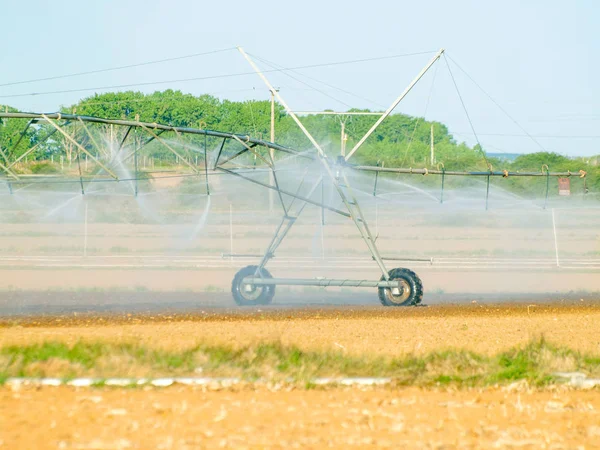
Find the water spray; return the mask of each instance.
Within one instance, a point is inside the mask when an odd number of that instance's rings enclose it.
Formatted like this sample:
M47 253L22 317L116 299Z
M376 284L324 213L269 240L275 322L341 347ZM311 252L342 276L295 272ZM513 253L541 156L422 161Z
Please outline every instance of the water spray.
M376 234L372 235L355 193L378 198L386 180L379 177L380 173L401 173L417 175L442 175L442 191L440 197L407 183L395 182L410 189L411 198L416 191L430 198L437 204L444 202L445 176L486 177L486 210L489 205L490 186L491 178L498 176L545 176L548 190L550 176L572 176L571 172L565 173L551 173L547 168L541 172L514 172L489 170L480 172L448 171L442 166L435 169L389 168L382 163L375 166L356 166L347 163L348 158L341 164L335 164L306 130L302 129L315 146L310 154L248 136L213 131L139 122L138 117L136 121L104 119L73 115L22 113L0 113L0 117L45 120L49 122L77 148L79 175L69 181L61 180L42 181L41 183L78 182L81 188L81 195L86 195L80 155L84 153L112 175L113 179L99 178L93 173L88 183L134 181L133 196L140 200L138 181L140 180L138 146L124 159L119 154L130 131L137 130L151 136L145 143L155 140L188 164L165 139L158 138L163 133L187 134L204 137L204 171L207 200L194 231L196 235L206 222L211 206L212 193L209 182L208 164L219 174L225 174L277 192L284 211L282 223L259 264L242 269L234 279L234 298L240 304L261 304L272 301L276 284L323 286L337 286L376 287L382 304L389 306L417 305L422 299L422 285L418 276L408 269L399 268L388 271L382 261L410 259L400 255L394 258L382 257L378 251L379 212L377 202L375 206ZM366 244L371 255L382 270L381 280L308 279L272 278L264 266L274 255L277 248L308 203L321 209L321 239L323 239L324 210L329 210L345 218L351 219ZM122 160L133 157L135 176L120 180L60 127L54 122L63 120L127 127L115 158L124 171L128 171ZM308 194L302 194L300 187L286 188L274 177L272 183L265 183L244 174L236 158L253 153L257 171L264 169L274 173L276 164L280 166L284 158L265 161L261 156L271 149L299 160L307 160L321 165L320 176L313 184ZM216 157L209 162L208 137L223 140L216 145ZM233 209L230 203L229 218L230 255L233 255ZM325 182L337 192L337 206L331 199L325 199ZM348 175L353 173L360 174L359 179L364 185L356 189L351 186ZM52 215L81 196L77 194L49 212L47 216ZM197 163L189 173L174 175L178 177L202 175ZM87 254L87 202L86 205L84 239L84 254ZM284 196L298 202L294 208L283 202ZM228 142L233 150L223 157L224 148ZM375 172L375 185L371 184L373 179L364 172ZM326 253L322 240L321 257ZM315 171L313 166L309 172L313 175ZM341 203L345 205L339 209L335 208ZM586 173L579 172L583 179ZM555 232L555 247L558 239ZM320 188L321 196L315 191Z

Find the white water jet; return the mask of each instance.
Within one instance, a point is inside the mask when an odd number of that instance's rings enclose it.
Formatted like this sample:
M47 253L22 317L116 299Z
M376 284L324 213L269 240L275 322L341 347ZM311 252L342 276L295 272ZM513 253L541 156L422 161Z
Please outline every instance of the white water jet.
M75 195L56 207L47 213L43 218L43 219L47 219L51 217L59 211L65 208L69 205L75 200L79 200L80 203L83 197L81 194L75 194Z
M189 238L190 242L191 241L197 238L199 234L205 226L207 221L208 215L210 211L211 207L211 194L207 195L206 203L204 209L197 222Z

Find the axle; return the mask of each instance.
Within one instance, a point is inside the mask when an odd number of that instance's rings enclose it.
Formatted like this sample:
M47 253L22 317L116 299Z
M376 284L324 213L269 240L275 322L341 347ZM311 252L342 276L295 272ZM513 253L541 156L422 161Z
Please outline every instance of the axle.
M243 279L243 283L247 285L254 286L284 285L293 286L306 286L329 287L334 286L355 287L400 288L400 284L398 280L382 280L378 281L366 280L333 279L323 278L302 279L288 278L271 278L247 277Z

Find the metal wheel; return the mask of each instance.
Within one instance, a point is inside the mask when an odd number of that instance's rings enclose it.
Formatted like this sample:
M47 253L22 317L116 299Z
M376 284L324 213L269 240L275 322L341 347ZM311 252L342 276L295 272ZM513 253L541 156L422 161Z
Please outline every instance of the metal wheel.
M423 296L423 286L419 277L412 270L401 268L397 268L389 271L390 280L396 280L400 283L398 288L378 288L378 295L381 302L384 306L410 306L419 304L422 300ZM381 280L384 280L383 275Z
M252 265L244 268L237 272L232 282L232 293L234 300L238 305L243 306L262 305L271 303L275 293L275 285L263 286L256 286L247 284L243 282L244 278L254 276L260 276L263 278L272 278L271 274L264 268L257 274L258 266Z

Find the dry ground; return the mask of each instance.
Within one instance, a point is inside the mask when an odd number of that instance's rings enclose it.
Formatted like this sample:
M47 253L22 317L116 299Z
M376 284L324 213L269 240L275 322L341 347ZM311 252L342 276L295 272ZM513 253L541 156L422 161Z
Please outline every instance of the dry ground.
M138 448L366 448L370 447L413 448L598 448L600 441L600 392L575 390L564 387L533 389L520 385L459 390L403 388L334 388L305 390L282 386L243 386L225 389L182 387L142 389L0 387L0 448L75 448L79 449ZM239 310L208 309L196 313L116 314L86 314L5 318L0 329L0 346L55 340L73 343L78 340L140 342L152 347L182 349L200 342L225 343L236 346L261 341L278 341L308 349L330 349L355 354L401 355L457 347L490 354L525 343L539 336L574 349L600 354L600 304L586 300L577 304L447 305L417 308L347 307L283 309L271 308L251 308Z
M344 389L301 391L271 390L264 388L215 391L187 388L170 388L159 390L95 390L68 388L46 388L39 390L27 388L18 391L0 390L0 448L120 449L275 448L499 448L552 449L597 448L600 442L600 395L596 392L562 390L540 392L500 389L457 391L426 391L413 388L394 390L379 389L373 390Z
M51 340L72 343L82 340L121 342L134 342L153 347L177 350L188 348L200 343L221 344L240 346L266 341L292 345L308 350L338 350L358 355L366 353L394 356L410 353L420 354L437 350L453 348L467 349L483 354L493 354L543 337L549 341L577 350L600 354L600 303L588 300L575 303L539 304L492 304L440 305L412 308L388 308L375 306L280 308L268 307L228 309L207 308L196 312L182 313L115 314L73 313L63 315L12 317L0 320L0 346L23 345Z

